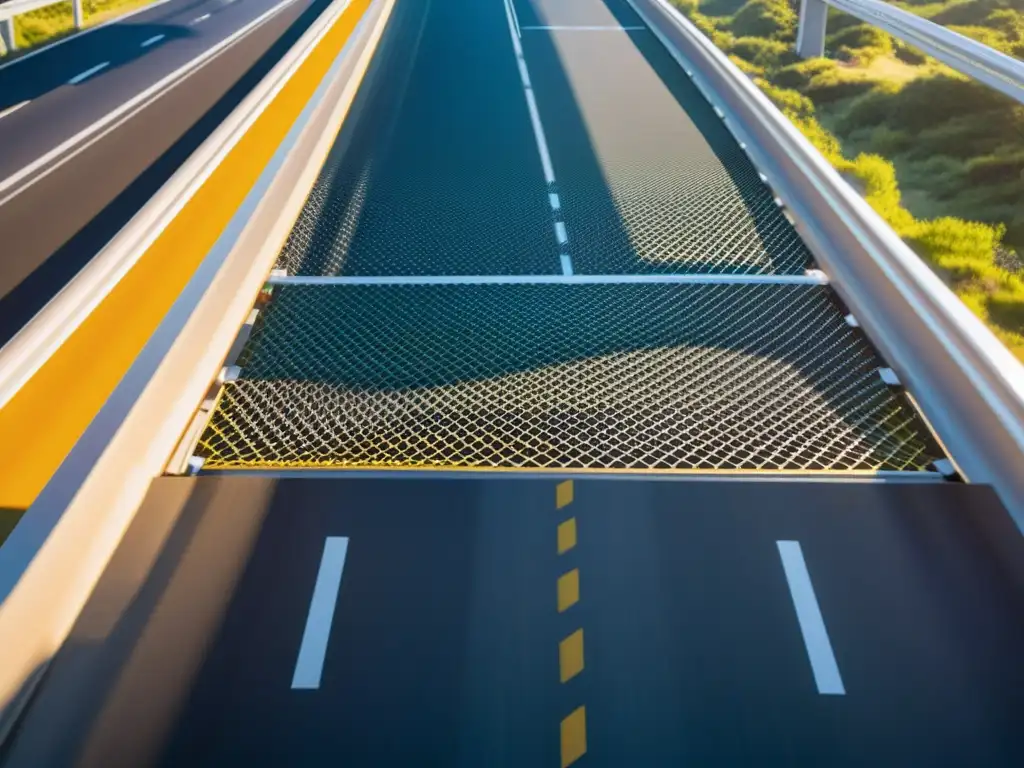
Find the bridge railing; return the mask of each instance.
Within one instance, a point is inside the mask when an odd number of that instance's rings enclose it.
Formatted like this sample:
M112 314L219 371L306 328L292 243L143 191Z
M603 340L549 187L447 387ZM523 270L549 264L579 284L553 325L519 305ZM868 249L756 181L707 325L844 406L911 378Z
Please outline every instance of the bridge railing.
M17 47L14 30L14 18L19 15L24 14L45 7L68 1L66 0L11 0L0 4L0 37L7 52L14 52ZM83 0L71 0L74 28L81 29L84 23Z
M1024 62L1014 58L932 22L878 0L801 0L796 48L798 55L804 58L824 56L827 18L829 6L855 17L886 32L942 62L961 73L1024 104Z

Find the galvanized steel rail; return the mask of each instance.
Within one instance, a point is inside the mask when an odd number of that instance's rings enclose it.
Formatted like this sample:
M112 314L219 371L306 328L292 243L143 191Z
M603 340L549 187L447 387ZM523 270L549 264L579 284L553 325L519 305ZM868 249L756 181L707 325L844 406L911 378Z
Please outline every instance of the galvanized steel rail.
M801 0L798 35L796 46L798 54L805 59L824 55L826 25L828 5L855 17L882 30L936 58L962 74L995 89L1024 104L1024 62L1009 56L937 24L878 0Z

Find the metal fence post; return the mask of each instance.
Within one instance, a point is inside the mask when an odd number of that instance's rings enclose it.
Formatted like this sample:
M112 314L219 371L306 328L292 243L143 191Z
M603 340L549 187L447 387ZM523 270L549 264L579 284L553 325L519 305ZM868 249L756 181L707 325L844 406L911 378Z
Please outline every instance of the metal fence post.
M84 23L83 0L72 0L74 25L76 29L81 29Z
M828 15L828 8L824 0L801 0L796 48L797 54L802 58L809 58L824 56L826 27Z
M17 49L14 26L14 18L9 18L0 21L0 36L7 53L12 53Z

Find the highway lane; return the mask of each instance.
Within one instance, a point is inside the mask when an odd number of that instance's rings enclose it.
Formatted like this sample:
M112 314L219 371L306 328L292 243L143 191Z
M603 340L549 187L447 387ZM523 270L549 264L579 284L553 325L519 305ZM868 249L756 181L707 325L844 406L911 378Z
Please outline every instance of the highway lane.
M119 126L0 206L0 298L0 342L9 339L100 250L273 65L326 4L328 0L296 0ZM195 54L275 5L268 0L238 0L214 14L212 3L170 4L153 9L152 14L174 13L165 29L183 29L187 20L211 12L210 18L190 29L189 36L173 40L120 67L74 86L62 85L0 121L1 141L24 147L19 163L42 151L62 134L52 134L48 143L37 144L31 136L66 117L71 122L82 114L95 115L76 89L88 89L108 109ZM47 63L50 56L61 57L62 76L86 68L103 52L92 47L114 28L105 28L0 71L9 84L21 77L19 70ZM137 47L155 27L143 14L113 32ZM210 24L206 38L195 30Z
M282 4L282 0L172 0L124 20L76 37L33 56L0 67L0 112L21 104L17 110L0 119L0 145L6 149L0 156L0 200L22 187L35 173L12 185L9 178L194 59L269 10Z
M989 489L977 486L575 479L570 493L560 479L400 479L167 478L158 480L24 720L6 765L251 765L558 765L585 748L587 765L958 765L1015 766L1024 758L1021 641L1024 636L1024 542ZM803 637L807 595L792 585L778 542L798 542L843 693L819 691L812 663L823 644ZM583 739L563 722L582 707ZM344 539L344 556L323 554Z
M399 1L359 94L359 107L344 127L278 264L294 273L362 275L477 274L549 274L559 271L558 247L542 167L538 159L527 105L524 101L501 2L463 2L459 0Z

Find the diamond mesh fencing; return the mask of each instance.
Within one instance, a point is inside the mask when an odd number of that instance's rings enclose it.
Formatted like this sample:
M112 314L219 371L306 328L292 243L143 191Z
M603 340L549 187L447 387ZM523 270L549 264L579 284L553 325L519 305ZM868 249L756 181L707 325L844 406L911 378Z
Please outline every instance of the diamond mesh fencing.
M330 154L277 261L277 268L299 275L449 275L558 273L560 264L546 188L501 5L435 0L430 3L399 3L358 96L359 101Z
M647 284L619 285L348 285L279 287L241 357L242 377L226 385L197 449L207 469L250 468L460 467L749 470L922 470L931 459L922 423L877 377L878 360L857 333L848 327L823 286Z

